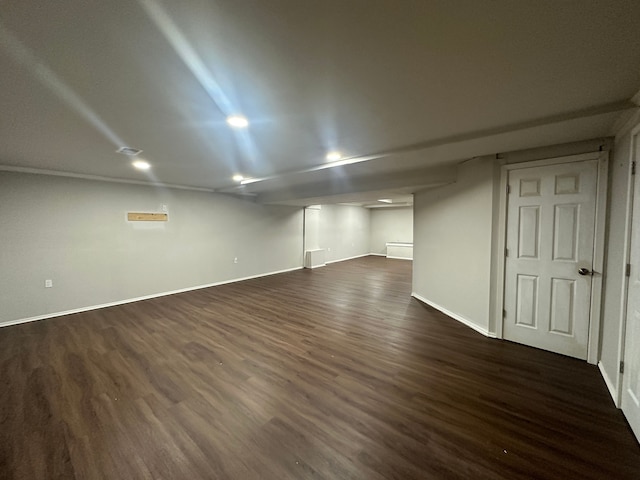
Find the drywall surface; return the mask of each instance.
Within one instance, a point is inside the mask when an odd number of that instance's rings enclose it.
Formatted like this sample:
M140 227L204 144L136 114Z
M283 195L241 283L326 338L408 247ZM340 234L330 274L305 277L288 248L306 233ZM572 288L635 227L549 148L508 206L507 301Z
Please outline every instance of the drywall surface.
M460 165L457 183L435 189L416 193L414 197L414 243L413 292L424 299L484 331L488 331L491 288L492 246L492 232L494 217L494 185L496 181L496 167L491 159L475 159Z
M630 212L631 178L631 135L627 133L616 138L613 154L610 158L609 172L608 205L608 220L606 236L607 244L605 262L602 322L600 353L600 367L610 388L614 390L612 394L617 403L617 393L621 380L619 372L619 363L622 359L621 340L627 283L625 274L628 246L628 225Z
M302 267L302 208L266 206L228 196L202 192L103 182L43 175L0 172L0 323L114 302L293 268ZM126 212L159 212L163 204L167 206L169 222L128 222ZM45 279L53 280L53 288L45 288Z
M399 207L397 208L380 208L370 209L371 213L371 231L370 235L371 253L380 254L386 254L386 242L398 242L413 243L413 207Z
M327 262L339 261L357 256L369 254L370 214L369 210L361 207L341 205L322 205L319 217L319 248L325 249L325 257Z
M320 217L322 205L313 205L315 206L308 207L304 209L304 251L320 249L320 233L321 225L320 223L321 217Z

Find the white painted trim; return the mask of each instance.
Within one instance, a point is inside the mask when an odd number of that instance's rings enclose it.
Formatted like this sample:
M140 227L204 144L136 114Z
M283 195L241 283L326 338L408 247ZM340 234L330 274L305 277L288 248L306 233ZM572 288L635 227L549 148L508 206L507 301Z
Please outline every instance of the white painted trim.
M610 131L610 135L619 138L630 132L638 123L640 120L640 112L636 106L635 111L631 110L627 112L622 112L617 120L615 121L613 126Z
M372 254L366 253L364 254L362 254L350 257L335 260L327 261L326 260L325 264L329 264L341 262L364 257L371 255Z
M406 202L400 202L402 203L390 204L380 204L362 205L362 208L373 209L396 208L405 208L412 207L414 203ZM440 185L436 184L437 186L441 185L445 185L447 183L441 183ZM436 186L432 186L433 189Z
M547 158L539 160L510 163L506 164L502 167L504 171L526 168L534 168L544 166L592 160L599 160L601 154L606 152L595 151L593 152L557 157Z
M56 176L114 183L139 185L153 187L159 187L186 190L208 192L217 192L218 190L211 188L186 186L174 184L161 183L157 183L145 181L122 179L97 175L81 174L63 171L5 165L0 165L0 171L55 176Z
M618 389L616 388L606 372L601 361L597 364L600 371L602 377L606 385L614 403L617 408L620 408L618 392Z
M0 328L13 325L32 322L67 315L105 308L145 300L176 294L233 283L239 282L262 277L284 273L303 269L303 267L295 267L293 268L285 269L271 272L217 282L154 294L147 295L108 303L83 307L65 311L46 314L32 317L0 322Z
M607 208L609 151L602 151L598 160L598 172L596 201L593 262L592 271L599 273L592 276L589 332L587 358L588 363L596 365L599 359L599 349L601 329L602 306L604 273L606 244L605 240Z
M635 195L640 195L640 192L636 192L635 185L635 177L630 171L628 178L627 190L628 194L626 209L625 242L624 246L625 250L625 265L631 262L632 233L633 225L633 207ZM626 331L627 323L629 279L623 269L623 279L621 297L621 322L619 331L618 346L618 355L616 365L625 360L626 344ZM627 167L631 171L633 161L639 162L640 159L636 159L635 155L640 135L640 124L638 124L631 130L630 137L630 146L629 161ZM621 405L624 385L624 376L616 368L616 394L614 397L615 406Z
M508 176L505 172L503 163L501 168L499 188L500 190L499 197L498 226L498 236L497 240L498 244L497 253L498 257L495 288L495 294L494 311L490 313L490 318L494 319L494 327L496 338L503 339L503 324L504 320L503 316L504 306L504 280L506 260L505 258L506 240L507 207L508 195L507 190L508 180Z
M517 169L531 168L575 162L594 160L598 160L598 174L596 198L593 269L597 272L603 272L604 262L608 177L608 151L598 151L587 153L551 158L534 161L528 161L503 165L501 169L500 187L506 192L509 171ZM508 196L503 193L500 197L499 216L499 240L501 248L498 253L503 257L499 265L496 299L496 307L495 318L500 318L496 326L496 338L503 338L503 325L502 310L504 306L505 271L504 248L506 243ZM602 274L593 277L591 298L587 362L595 365L598 360L598 347L600 339L600 333L602 290Z
M387 254L386 258L391 259L408 260L413 260L413 257L407 257L389 256Z
M376 253L371 252L367 255L376 256L386 257L386 254Z
M479 333L487 337L492 338L496 338L494 334L490 332L486 329L477 325L471 320L463 316L450 311L443 307L429 300L412 291L411 296L424 303L436 309L455 320L456 320Z
M314 269L324 267L326 266L326 263L324 263L322 264L316 265L308 267L306 266L302 268L309 269Z

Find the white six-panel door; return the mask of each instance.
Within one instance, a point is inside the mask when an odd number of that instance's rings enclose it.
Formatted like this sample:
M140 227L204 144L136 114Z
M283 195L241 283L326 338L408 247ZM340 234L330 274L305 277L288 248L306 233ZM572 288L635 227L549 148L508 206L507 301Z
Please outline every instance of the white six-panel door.
M582 359L587 359L589 332L590 309L598 166L596 160L510 170L508 181L510 192L508 196L505 278L503 335L505 339Z
M630 269L625 340L624 371L623 375L621 407L628 421L636 436L640 440L640 175L636 175L634 179L634 193L631 242ZM640 160L640 147L636 136L635 158Z

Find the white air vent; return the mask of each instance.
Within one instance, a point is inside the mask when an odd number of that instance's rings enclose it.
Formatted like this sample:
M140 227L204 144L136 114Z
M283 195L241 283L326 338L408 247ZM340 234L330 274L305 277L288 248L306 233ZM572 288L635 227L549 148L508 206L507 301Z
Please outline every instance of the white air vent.
M122 147L117 150L117 154L118 153L129 156L136 156L138 155L143 151L141 150L129 147Z

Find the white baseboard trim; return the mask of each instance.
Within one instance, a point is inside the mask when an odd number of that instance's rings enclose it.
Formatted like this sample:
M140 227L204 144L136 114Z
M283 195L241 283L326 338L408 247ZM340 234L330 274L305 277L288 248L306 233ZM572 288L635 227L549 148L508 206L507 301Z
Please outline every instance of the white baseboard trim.
M372 254L366 253L364 254L362 254L350 257L335 260L327 261L326 260L326 264L338 263L339 262L346 261L354 259L360 258L371 255Z
M386 254L375 253L372 252L367 255L376 256L386 257Z
M176 294L232 283L273 275L299 270L303 268L302 266L239 278L227 280L191 287L148 295L102 304L89 306L31 317L1 322L0 323L0 328L20 324L53 318L57 317L115 306Z
M450 317L456 320L479 333L487 337L492 338L496 338L495 333L490 332L486 329L477 325L469 319L465 317L450 311L447 309L429 300L412 291L411 296L424 303L440 311Z
M413 260L412 256L411 258L407 257L389 256L386 256L386 258L393 259L408 260L412 261Z
M310 266L306 266L302 268L309 269L314 269L318 268L325 267L328 262L326 263Z
M611 396L616 407L620 409L620 405L618 392L610 378L606 372L601 361L599 361L597 365L608 389Z

